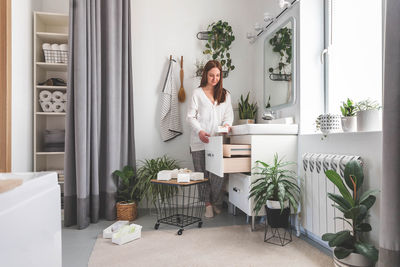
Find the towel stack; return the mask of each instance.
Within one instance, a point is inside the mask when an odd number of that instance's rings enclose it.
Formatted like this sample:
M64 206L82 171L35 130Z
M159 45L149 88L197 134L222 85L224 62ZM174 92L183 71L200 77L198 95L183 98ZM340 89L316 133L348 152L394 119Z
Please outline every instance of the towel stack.
M43 49L45 61L47 63L67 63L68 61L68 45L66 44L55 44L43 43L42 47Z
M54 91L52 94L50 91L46 90L42 90L39 94L39 101L43 112L66 112L66 106L67 94L60 91Z
M65 142L65 130L59 129L61 130L55 129L53 130L45 130L44 133L44 151L47 152L64 152Z

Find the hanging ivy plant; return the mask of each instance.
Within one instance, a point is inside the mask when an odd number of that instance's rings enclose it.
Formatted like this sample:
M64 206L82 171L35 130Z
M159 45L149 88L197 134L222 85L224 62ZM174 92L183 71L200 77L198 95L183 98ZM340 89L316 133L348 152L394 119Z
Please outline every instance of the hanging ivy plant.
M207 42L205 46L206 48L202 54L211 55L213 60L217 60L221 63L224 72L229 73L229 71L234 70L235 66L232 63L231 54L230 56L229 50L232 43L235 39L235 37L233 34L232 27L227 23L220 20L217 22L215 22L209 25L207 29L208 31L208 38Z
M277 31L273 37L269 40L269 42L273 48L273 52L279 53L280 57L280 59L277 67L273 68L269 68L269 73L274 73L274 70L277 70L279 74L286 74L290 74L290 70L289 73L286 72L286 67L291 64L292 58L292 30L286 27L284 27Z

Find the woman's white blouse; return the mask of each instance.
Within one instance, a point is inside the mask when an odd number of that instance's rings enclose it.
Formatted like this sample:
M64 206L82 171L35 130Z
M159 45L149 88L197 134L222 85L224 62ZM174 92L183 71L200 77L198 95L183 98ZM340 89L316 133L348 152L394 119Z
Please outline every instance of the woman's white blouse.
M227 93L225 102L221 103L218 106L216 100L214 105L208 97L207 97L202 88L196 88L193 92L191 100L188 107L187 116L187 120L191 126L191 130L190 143L191 151L199 151L205 149L205 144L199 139L198 133L202 130L208 133L213 137L217 131L218 126L228 124L232 127L233 117L233 112L230 93Z

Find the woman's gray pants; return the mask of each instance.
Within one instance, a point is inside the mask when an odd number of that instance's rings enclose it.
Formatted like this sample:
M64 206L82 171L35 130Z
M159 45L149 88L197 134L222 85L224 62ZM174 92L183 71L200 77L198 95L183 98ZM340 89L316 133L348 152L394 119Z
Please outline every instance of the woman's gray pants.
M209 172L205 170L205 150L200 150L202 151L191 151L194 167L195 172L202 172L204 173L204 177L209 179L209 183L207 183L204 196L200 196L200 198L206 202L215 203L219 200L224 179L223 177L220 177Z

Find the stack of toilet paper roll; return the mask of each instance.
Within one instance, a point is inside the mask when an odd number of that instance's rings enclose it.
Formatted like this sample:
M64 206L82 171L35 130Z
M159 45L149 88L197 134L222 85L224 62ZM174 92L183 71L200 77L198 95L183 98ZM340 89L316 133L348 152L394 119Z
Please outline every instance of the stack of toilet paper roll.
M46 63L67 63L68 61L68 45L66 44L55 44L43 43L42 46Z
M51 92L47 90L42 90L39 94L39 101L43 112L66 112L66 103L67 97L66 93L60 92L62 91L57 91Z

